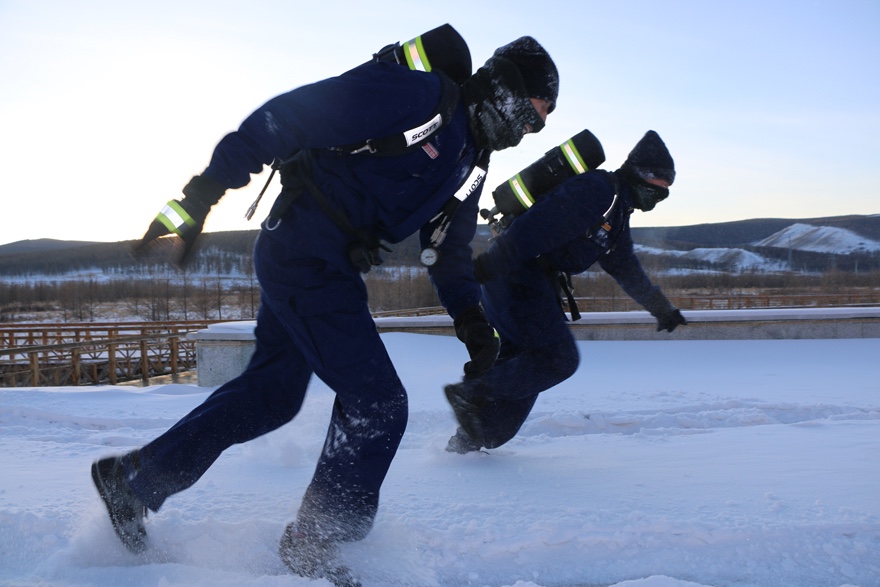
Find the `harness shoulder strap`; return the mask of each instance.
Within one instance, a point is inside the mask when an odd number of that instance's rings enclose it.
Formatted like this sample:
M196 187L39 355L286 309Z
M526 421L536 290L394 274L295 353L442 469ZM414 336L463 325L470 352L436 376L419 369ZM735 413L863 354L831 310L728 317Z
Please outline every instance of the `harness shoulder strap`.
M369 154L379 156L397 156L405 154L423 145L439 130L449 123L458 105L460 94L460 86L453 81L441 71L434 71L440 77L441 87L440 99L437 106L426 121L410 129L384 137L367 139L361 142L332 148L341 154Z
M331 149L341 154L369 154L379 156L399 156L421 147L438 131L451 121L460 99L460 86L441 71L435 71L441 81L441 94L437 107L425 123L403 132L377 139L367 139L363 142L335 147ZM247 221L252 218L261 199L269 185L276 171L289 164L302 152L296 151L285 160L275 159L272 164L272 170L262 190L245 214Z
M595 235L597 230L601 228L607 232L609 232L611 227L608 222L619 200L619 183L616 177L613 173L606 170L597 170L605 174L609 181L614 192L612 201L608 209L603 214L602 219L589 229L586 233L589 238Z

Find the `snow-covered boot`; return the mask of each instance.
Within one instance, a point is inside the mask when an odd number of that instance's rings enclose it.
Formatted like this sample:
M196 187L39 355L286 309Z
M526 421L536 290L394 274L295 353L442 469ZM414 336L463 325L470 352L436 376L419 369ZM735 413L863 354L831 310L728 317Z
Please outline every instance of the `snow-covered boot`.
M147 513L147 509L133 493L126 480L126 475L121 456L103 458L93 463L91 469L92 480L107 509L114 530L121 541L130 551L137 554L143 552L146 548L146 533L143 520Z
M456 432L449 440L445 450L452 453L465 454L470 452L479 451L481 447L479 443L476 442L459 426Z
M290 523L286 528L279 545L279 556L291 572L300 576L317 579L324 578L338 587L361 587L361 583L352 575L351 571L336 560L337 554L337 547L333 542L306 536L298 531L294 523Z
M463 432L475 443L479 444L482 438L484 429L481 414L487 400L476 393L473 384L465 382L445 386L444 391L446 397Z

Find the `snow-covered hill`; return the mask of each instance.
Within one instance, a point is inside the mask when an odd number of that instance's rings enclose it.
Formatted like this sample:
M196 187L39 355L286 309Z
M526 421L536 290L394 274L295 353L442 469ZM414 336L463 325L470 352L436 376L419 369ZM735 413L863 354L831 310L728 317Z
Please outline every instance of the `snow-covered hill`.
M687 251L670 250L636 245L637 254L649 254L661 256L671 256L678 260L700 263L708 263L728 271L739 272L768 272L785 271L788 267L786 262L768 258L759 254L739 248L699 248Z
M796 223L776 233L753 244L760 247L772 247L807 251L823 253L844 254L859 252L875 252L880 251L880 242L875 241L864 237L846 229L824 226L814 226L800 223Z
M786 252L803 252L830 255L872 254L880 252L880 242L870 239L845 228L794 223L762 239L750 243L750 247L761 249L780 249ZM654 255L673 259L672 266L687 261L695 265L708 264L717 270L737 272L774 272L791 270L789 260L781 256L774 258L761 253L738 247L700 247L689 250L678 250L636 245L636 249L639 254Z

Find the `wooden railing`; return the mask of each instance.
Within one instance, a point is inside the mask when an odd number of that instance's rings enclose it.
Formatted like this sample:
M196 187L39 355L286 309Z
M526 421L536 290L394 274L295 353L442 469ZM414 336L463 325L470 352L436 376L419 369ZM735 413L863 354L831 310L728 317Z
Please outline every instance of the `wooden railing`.
M146 381L159 375L176 375L196 368L196 352L195 343L186 339L186 334L203 328L216 321L189 321L183 322L76 324L30 324L0 325L0 387L73 386L99 384L116 384L121 382L139 380Z
M197 321L128 322L82 323L63 323L59 324L31 323L0 324L0 349L5 349L28 346L72 343L117 338L125 336L145 336L161 333L182 333L200 330L218 321Z

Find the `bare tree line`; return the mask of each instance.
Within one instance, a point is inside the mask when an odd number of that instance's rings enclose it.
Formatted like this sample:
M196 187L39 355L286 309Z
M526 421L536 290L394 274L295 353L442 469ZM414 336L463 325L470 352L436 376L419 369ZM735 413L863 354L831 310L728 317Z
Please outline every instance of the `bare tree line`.
M99 279L94 276L64 281L0 282L0 322L43 321L97 322L119 320L167 321L172 320L247 320L256 318L260 302L259 286L252 272L245 276L233 278L219 274L213 277L178 274L157 274L148 278L128 279ZM880 290L880 271L858 273L835 271L817 274L779 273L727 273L706 271L677 274L652 273L654 281L671 297L718 295L734 296L800 294L840 294ZM381 266L365 276L371 310L375 312L438 306L439 301L425 269L412 267L387 267ZM575 295L580 298L627 298L619 286L608 276L598 269L573 278Z
M0 281L0 322L41 321L40 317L60 321L92 322L124 319L152 321L185 320L227 320L254 319L259 309L260 295L258 282L252 271L246 275L234 278L220 274L213 277L183 273L161 273L146 277L91 276L67 280ZM372 311L379 311L439 305L439 301L424 269L381 267L364 276Z
M255 318L259 305L259 289L254 277L234 280L222 277L192 279L184 275L134 279L97 279L93 277L77 280L19 283L0 283L0 322L26 321L44 316L52 316L51 320L85 322L124 320L167 321L172 320L231 320Z

